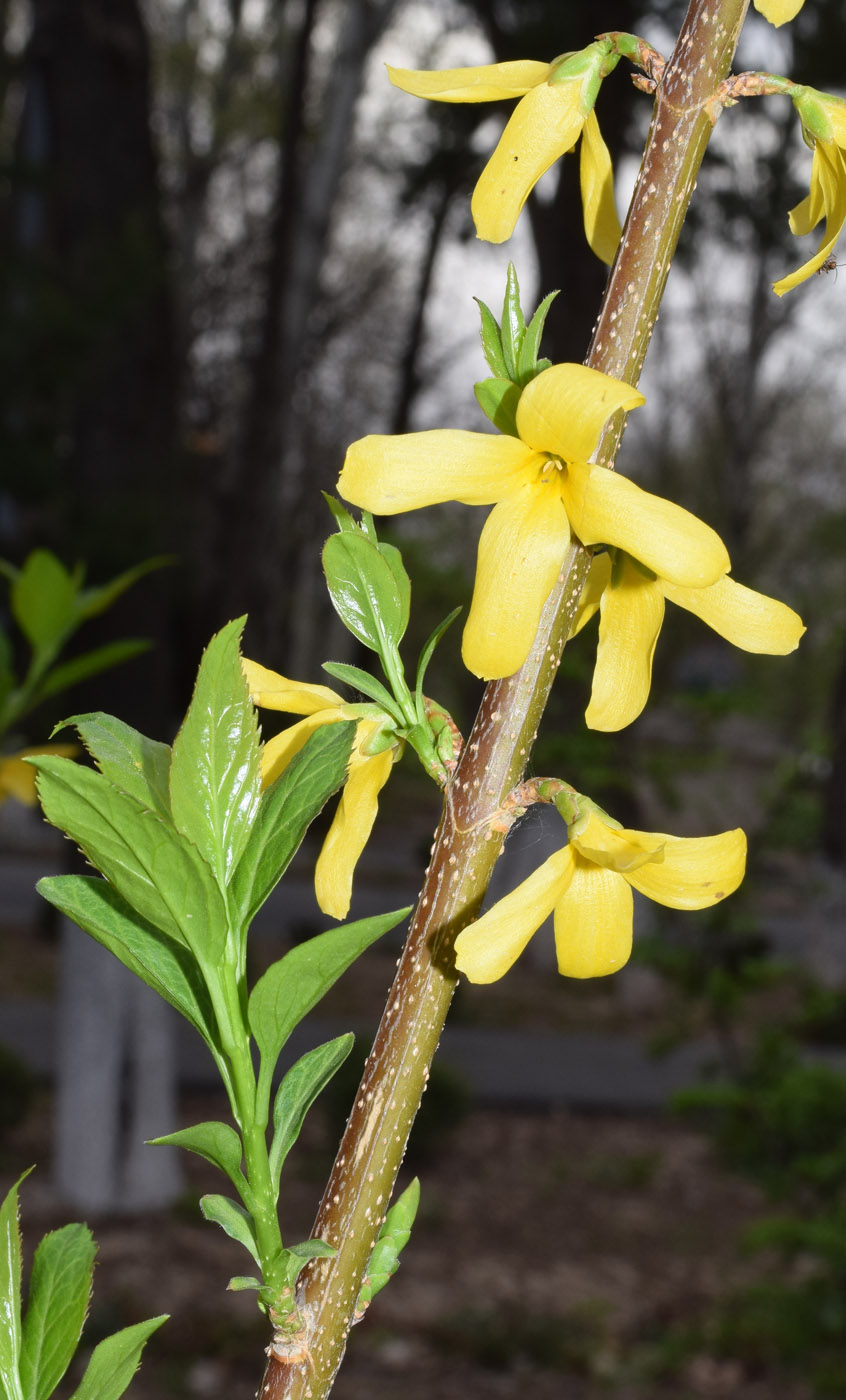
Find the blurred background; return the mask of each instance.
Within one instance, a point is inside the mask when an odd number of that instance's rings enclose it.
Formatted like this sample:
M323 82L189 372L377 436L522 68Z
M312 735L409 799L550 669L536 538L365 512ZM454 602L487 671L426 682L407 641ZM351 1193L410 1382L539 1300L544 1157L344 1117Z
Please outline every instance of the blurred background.
M770 287L817 246L789 234L786 212L805 195L811 162L790 103L766 98L725 113L709 150L672 274L620 469L705 517L727 540L735 577L798 608L809 629L796 655L781 660L736 653L686 614L667 612L648 711L620 736L592 735L582 724L596 645L595 623L569 647L533 759L534 772L561 774L629 825L693 835L743 824L754 846L746 885L726 906L694 916L638 907L635 959L618 977L580 986L557 978L547 937L495 988L461 988L408 1161L423 1177L422 1215L398 1277L354 1334L337 1396L535 1396L573 1399L741 1396L764 1400L846 1394L846 889L846 268L817 275L780 301ZM558 54L584 46L599 26L635 31L668 54L686 8L673 0L620 0L613 12L557 0L4 0L0 7L0 556L14 569L45 548L98 585L154 556L170 556L70 639L68 659L139 636L149 649L45 702L6 734L6 752L42 742L66 714L104 708L158 738L172 739L205 641L227 619L248 612L247 652L286 674L318 682L323 659L362 663L325 599L318 554L330 523L320 492L333 490L346 445L361 434L449 426L484 429L471 384L484 375L474 294L499 311L508 259L515 260L527 311L558 287L543 349L552 360L583 359L607 272L584 244L575 159L565 158L541 182L507 248L475 241L468 197L507 113L498 105L428 105L391 88L382 66L443 67ZM144 1138L222 1113L203 1054L97 950L40 908L33 883L74 858L34 812L11 798L0 809L0 1166L4 1187L34 1159L40 1167L23 1191L24 1235L84 1215L102 1243L89 1341L165 1307L175 1318L149 1345L135 1396L252 1394L264 1333L247 1295L223 1295L237 1247L198 1218L204 1165L140 1146ZM451 505L388 522L414 581L408 659L442 615L469 598L481 512ZM392 780L357 886L354 916L413 900L438 813L437 795L407 759ZM751 14L735 67L764 68L846 94L845 0L808 0L797 21L778 32ZM351 1079L312 1113L282 1222L307 1231L355 1085ZM603 87L597 112L614 160L621 212L633 185L652 106L620 67ZM332 995L312 1033L355 1027L363 1056L397 957L395 945L368 955ZM255 933L255 972L322 925L307 877L319 832ZM480 692L448 634L430 683L466 731ZM500 889L526 876L561 836L536 817L514 831L497 875ZM27 668L27 640L3 597L9 667Z

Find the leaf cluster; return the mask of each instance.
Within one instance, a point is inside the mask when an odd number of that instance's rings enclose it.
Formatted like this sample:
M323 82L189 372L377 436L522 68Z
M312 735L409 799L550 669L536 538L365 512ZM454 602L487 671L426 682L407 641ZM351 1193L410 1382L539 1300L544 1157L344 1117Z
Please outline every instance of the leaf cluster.
M517 438L516 412L522 390L535 377L551 365L548 359L538 358L541 339L547 315L557 292L553 291L546 296L527 324L521 305L518 281L513 263L509 262L501 325L486 304L476 298L481 314L481 335L484 354L493 376L474 385L474 392L482 410L499 431Z

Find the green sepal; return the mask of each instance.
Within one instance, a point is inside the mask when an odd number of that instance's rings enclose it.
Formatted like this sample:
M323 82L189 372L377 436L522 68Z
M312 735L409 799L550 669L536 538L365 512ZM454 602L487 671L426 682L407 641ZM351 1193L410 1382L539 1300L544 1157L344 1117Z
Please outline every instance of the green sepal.
M203 654L189 708L174 742L170 770L170 802L175 828L195 845L223 889L230 880L250 835L261 794L260 749L257 720L240 660L240 639L246 618L230 622L214 636Z
M22 1174L6 1195L0 1207L0 1319L0 1386L5 1389L7 1400L24 1400L19 1379L19 1365L21 1346L21 1244L18 1220L18 1190L32 1168Z
M152 644L148 640L134 638L120 640L101 646L54 667L48 671L38 686L38 701L60 693L106 670L111 669L150 650Z
M168 785L171 751L168 745L148 738L115 717L101 711L71 716L54 727L51 737L66 727L73 726L103 776L142 805L167 818L170 812Z
M230 1237L243 1245L261 1268L262 1264L257 1243L252 1215L241 1204L221 1195L211 1194L202 1196L199 1203L201 1211L205 1219L218 1224Z
M499 378L509 378L508 372L502 348L502 342L500 328L492 312L479 298L474 298L480 311L481 319L481 338L484 355L494 377Z
M474 393L483 412L500 432L516 437L520 437L516 426L516 414L521 392L520 387L509 379L487 379L474 384Z
M209 1121L148 1141L147 1145L181 1147L197 1154L225 1173L249 1208L253 1203L253 1193L241 1170L242 1144L238 1133L228 1124L217 1121Z
M394 568L375 543L360 532L343 531L329 537L324 546L322 561L333 606L346 627L368 647L383 656L394 651L403 635L407 624L408 606L403 587L394 572Z
M421 721L425 720L425 712L422 708L423 702L423 693L422 688L426 672L437 645L448 629L463 610L460 606L452 610L433 630L427 639L420 653L417 666L415 689L415 695L418 711Z
M506 288L503 306L501 329L501 342L508 380L516 381L519 358L526 329L525 321L520 302L519 286L516 271L513 262L509 262L506 277Z
M399 726L404 722L402 713L393 697L383 684L369 673L358 667L346 663L324 662L321 668L334 678L366 695L388 713Z
M119 1400L129 1385L139 1366L142 1352L148 1339L169 1317L165 1314L141 1323L125 1328L102 1341L94 1350L80 1384L69 1400Z
M299 1136L308 1109L350 1053L354 1042L354 1035L347 1033L310 1051L300 1058L284 1076L276 1095L273 1112L273 1137L269 1157L270 1172L274 1191L274 1199L278 1195L281 1170L287 1155Z
M229 1281L227 1285L227 1291L238 1292L259 1290L262 1286L261 1281L257 1278L253 1276L233 1276Z
M96 1247L90 1231L84 1224L70 1224L44 1236L35 1251L29 1288L27 1312L23 1321L20 1366L21 1387L26 1400L47 1400L64 1375L78 1345L89 1304Z
M332 795L343 784L356 732L356 722L351 720L323 726L316 730L275 781L262 795L255 821L230 887L230 898L245 928L271 893L298 848L309 825Z
M530 382L541 370L538 360L538 353L545 323L549 310L559 291L553 291L546 296L536 310L526 329L517 365L517 381L521 388ZM544 361L543 368L549 367L549 361Z

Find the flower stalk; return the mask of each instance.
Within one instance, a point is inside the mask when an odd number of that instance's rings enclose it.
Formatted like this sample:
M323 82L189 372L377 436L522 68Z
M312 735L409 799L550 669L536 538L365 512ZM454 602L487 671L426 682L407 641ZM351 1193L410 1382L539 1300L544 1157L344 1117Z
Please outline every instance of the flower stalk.
M425 882L389 999L312 1232L336 1248L335 1257L312 1260L300 1277L298 1303L309 1319L308 1353L289 1361L271 1355L259 1393L261 1400L318 1400L328 1395L344 1350L362 1284L456 984L451 951L455 938L478 914L503 838L490 821L520 782L577 608L590 564L590 550L573 543L542 612L539 629L527 660L515 675L490 682L447 795ZM704 152L721 105L718 90L728 73L749 0L692 0L674 51L658 84L652 127L618 255L613 267L586 364L635 385L638 381L680 231ZM600 463L612 467L626 421L622 411L609 420L597 453Z

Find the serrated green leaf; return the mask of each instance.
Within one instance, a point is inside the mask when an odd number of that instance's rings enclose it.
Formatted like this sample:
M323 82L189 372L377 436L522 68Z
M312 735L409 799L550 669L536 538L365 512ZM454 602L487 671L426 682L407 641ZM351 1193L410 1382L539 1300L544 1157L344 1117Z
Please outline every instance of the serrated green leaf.
M368 696L383 708L401 726L404 722L404 718L395 700L383 684L369 673L358 667L344 663L323 662L322 669L335 678Z
M418 661L415 690L421 704L423 683L428 666L437 645L454 620L458 617L462 610L460 606L450 612L433 630L423 647Z
M165 1314L141 1323L125 1328L102 1341L94 1350L80 1384L69 1400L119 1400L129 1385L139 1365L144 1346L149 1338L169 1317Z
M20 1176L0 1205L0 1386L5 1388L9 1400L24 1400L19 1373L19 1363L21 1344L21 1245L18 1221L18 1191L22 1182L32 1169L30 1168Z
M487 306L478 298L474 298L479 308L481 316L481 338L484 356L492 373L497 378L508 378L508 372L502 350L500 327L493 314Z
M168 785L171 751L168 745L148 738L115 717L101 712L72 715L55 727L53 734L66 727L75 727L83 744L105 778L145 807L169 817L169 794Z
M328 493L321 492L337 525L339 530L344 531L355 532L359 527L355 519L339 500Z
M251 1195L250 1189L241 1169L242 1145L239 1135L230 1125L217 1121L209 1121L148 1141L147 1145L176 1146L194 1152L225 1173L242 1197Z
M96 1248L90 1230L84 1224L70 1224L45 1236L36 1249L30 1281L27 1311L23 1322L20 1367L21 1386L26 1400L47 1400L63 1376L75 1352L81 1335L89 1301Z
M246 1209L238 1203L220 1195L204 1195L199 1202L203 1216L208 1220L219 1225L229 1236L244 1246L260 1266L262 1262L259 1254L252 1217Z
M60 562L49 550L37 549L30 554L12 585L10 602L13 615L25 637L36 650L57 650L73 624L74 606L77 591L73 578Z
M474 384L474 392L480 406L485 414L501 432L519 438L516 425L516 412L522 390L509 379L488 379Z
M147 921L186 946L207 966L215 966L224 953L227 930L226 910L212 874L192 844L157 814L143 809L133 798L119 791L106 778L67 759L40 754L31 760L38 771L38 794L47 820L71 837L123 898Z
M546 296L535 312L526 330L517 365L517 381L521 387L528 383L538 372L537 358L547 314L558 292L554 291Z
M174 556L154 556L127 570L105 584L80 591L75 606L75 619L80 622L101 614L110 608L119 597L144 576L153 571L172 565L175 561Z
M253 989L248 1006L249 1025L262 1056L261 1079L269 1079L281 1049L291 1032L358 956L378 938L401 921L411 911L403 909L337 927L296 946L268 969Z
M241 665L239 643L245 621L244 617L228 624L213 637L203 655L189 709L173 745L170 773L170 801L175 827L194 844L216 876L221 889L228 884L248 840L259 802L261 789L260 747L256 714Z
M404 631L404 604L394 573L377 545L360 533L343 532L330 536L324 546L322 560L332 603L347 628L369 648L381 654L389 652L399 643Z
M379 540L377 546L380 553L388 564L395 581L400 602L401 614L401 635L404 635L408 625L410 614L411 586L410 579L404 564L401 552L396 546Z
M355 721L340 721L316 730L280 776L262 795L257 816L231 885L231 899L243 925L247 926L276 885L299 846L309 825L330 797L343 784L356 730Z
M273 1112L273 1138L269 1158L274 1195L278 1195L281 1170L288 1153L298 1138L308 1109L350 1053L355 1037L349 1033L317 1047L300 1058L285 1075L277 1092Z
M516 381L518 364L526 328L520 301L519 285L514 265L510 262L508 266L501 327L501 340L508 378Z
M144 639L124 639L99 647L52 668L45 676L38 689L39 698L43 699L58 694L91 677L121 664L150 650L151 643Z
M126 967L150 986L191 1023L215 1053L219 1053L219 1037L209 995L198 968L188 952L136 913L106 881L97 877L68 875L42 878L36 886L39 894L115 955Z

